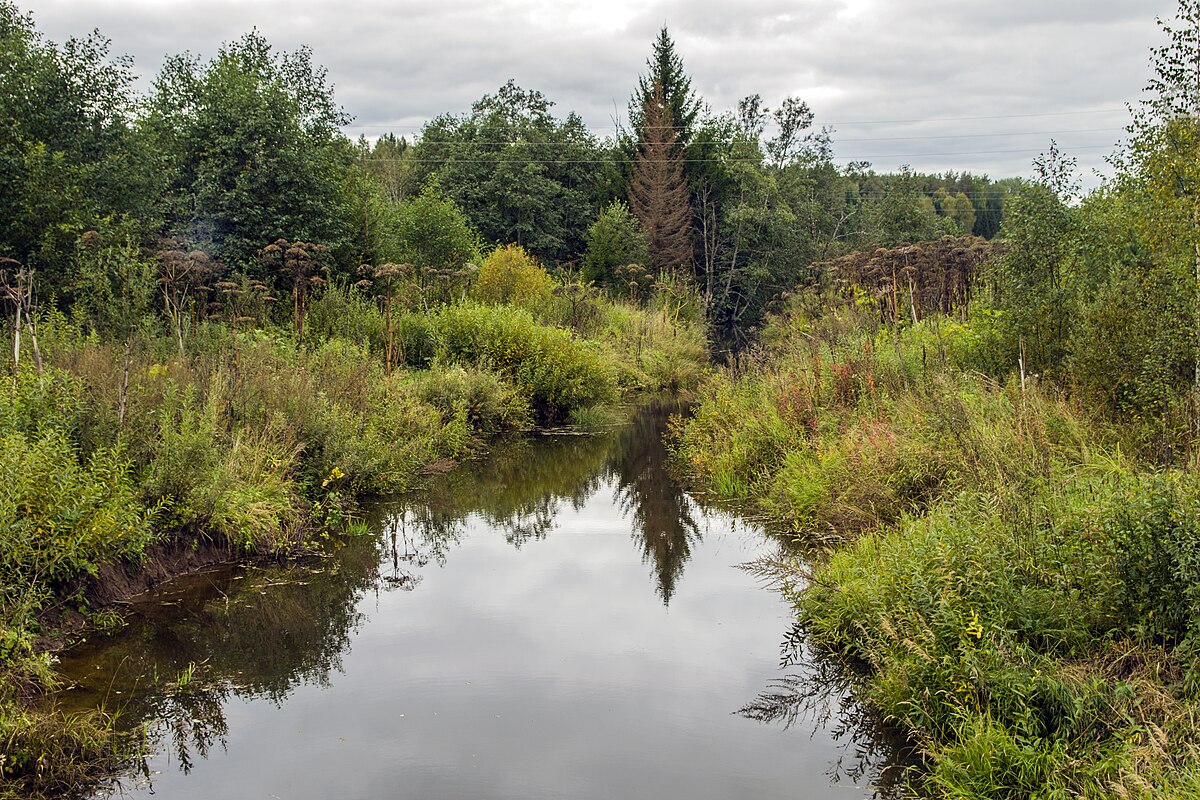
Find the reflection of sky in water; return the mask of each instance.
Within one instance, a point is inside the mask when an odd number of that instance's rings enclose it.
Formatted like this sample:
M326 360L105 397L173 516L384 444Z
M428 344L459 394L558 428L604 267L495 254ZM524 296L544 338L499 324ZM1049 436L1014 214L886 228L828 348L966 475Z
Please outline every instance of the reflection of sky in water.
M278 705L255 691L234 692L225 702L225 747L217 744L184 775L169 745L150 761L155 794L169 798L754 798L859 797L871 794L847 780L832 784L828 772L845 750L823 731L762 724L735 714L779 676L779 643L792 618L782 599L734 566L776 550L766 538L720 513L701 512L673 487L639 503L631 494L666 478L657 463L630 471L627 446L623 463L593 472L584 492L544 494L540 512L551 523L514 547L510 515L483 510L453 515L443 556L398 563L420 581L399 586L384 579L356 597L360 620L328 681L290 678L291 688ZM674 504L690 508L693 524L655 520ZM407 512L402 529L424 550L415 517L427 512ZM480 472L478 490L490 498L505 481ZM474 494L469 479L456 488L451 506ZM394 576L389 542L379 574ZM484 510L489 502L476 495L466 506Z

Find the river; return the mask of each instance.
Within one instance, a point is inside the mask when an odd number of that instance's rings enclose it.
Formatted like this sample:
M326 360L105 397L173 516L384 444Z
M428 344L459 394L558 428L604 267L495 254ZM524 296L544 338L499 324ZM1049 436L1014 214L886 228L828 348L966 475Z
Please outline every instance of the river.
M483 798L533 800L556 798L849 798L885 795L895 788L894 746L807 657L781 667L781 646L793 624L782 596L740 565L780 554L785 542L728 512L696 503L670 476L661 440L667 412L648 407L621 429L604 434L530 437L497 445L496 455L429 479L423 491L372 508L369 533L332 543L329 557L298 564L254 568L224 567L174 581L134 602L123 630L94 636L63 655L60 667L74 687L60 695L68 707L102 706L121 713L121 724L147 730L146 758L94 797L223 798Z

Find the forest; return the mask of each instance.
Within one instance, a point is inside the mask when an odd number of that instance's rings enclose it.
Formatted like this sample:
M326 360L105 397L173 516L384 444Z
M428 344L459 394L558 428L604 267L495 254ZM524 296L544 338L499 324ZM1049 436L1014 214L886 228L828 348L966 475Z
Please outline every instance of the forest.
M0 394L0 796L53 796L84 785L127 755L106 715L65 715L36 702L56 687L51 651L59 631L114 624L94 590L112 573L226 558L288 558L354 528L360 500L410 489L422 475L483 452L501 434L609 424L635 399L667 391L693 400L668 437L676 467L697 493L752 509L795 539L800 554L774 564L812 655L844 666L854 696L910 739L922 758L911 791L953 798L1196 797L1200 791L1200 479L1200 81L1200 2L1184 0L1149 55L1153 75L1101 187L1082 193L1073 160L1052 142L1026 178L874 171L869 163L834 164L833 137L802 98L745 97L734 109L713 110L696 91L665 26L631 88L626 124L604 139L542 94L508 80L470 106L431 119L417 135L351 139L328 74L306 49L282 52L253 30L208 57L171 56L145 92L136 90L132 66L101 33L52 43L12 0L0 0L0 284L6 339Z

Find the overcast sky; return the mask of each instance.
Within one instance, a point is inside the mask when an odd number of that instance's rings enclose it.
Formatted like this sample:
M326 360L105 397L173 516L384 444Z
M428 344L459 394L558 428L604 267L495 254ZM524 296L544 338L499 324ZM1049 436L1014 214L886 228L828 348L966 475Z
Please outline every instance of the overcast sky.
M256 27L279 49L310 45L318 62L328 67L339 101L355 118L348 135L416 134L424 122L442 112L466 112L474 100L513 77L522 87L543 91L562 116L574 109L598 135L611 134L615 114L624 117L627 102L659 28L666 23L698 93L717 111L735 108L738 98L757 91L771 108L789 94L809 101L820 124L831 125L838 162L862 158L887 171L906 163L923 171L968 170L998 177L1030 174L1030 162L1054 137L1086 174L1103 168L1128 119L1126 103L1137 101L1148 78L1149 48L1163 41L1154 17L1175 15L1175 0L661 0L570 2L566 0L448 0L419 2L288 0L16 0L48 37L56 41L97 28L113 40L114 52L132 55L139 75L152 76L166 55L186 50L210 57L222 43Z

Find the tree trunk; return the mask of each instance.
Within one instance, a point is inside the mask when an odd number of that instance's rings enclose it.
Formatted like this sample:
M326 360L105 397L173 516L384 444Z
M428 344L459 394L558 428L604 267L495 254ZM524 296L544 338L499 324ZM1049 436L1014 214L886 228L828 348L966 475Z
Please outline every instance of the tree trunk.
M122 429L126 410L127 395L129 378L129 372L131 353L131 340L127 338L124 348L124 354L122 380L119 393L118 410L118 427Z
M36 326L31 315L26 314L27 325L29 330L35 366L39 376L43 375L43 362L37 337Z
M13 351L14 369L19 368L20 345L20 336L22 317L22 308L19 296L17 299L14 332Z

